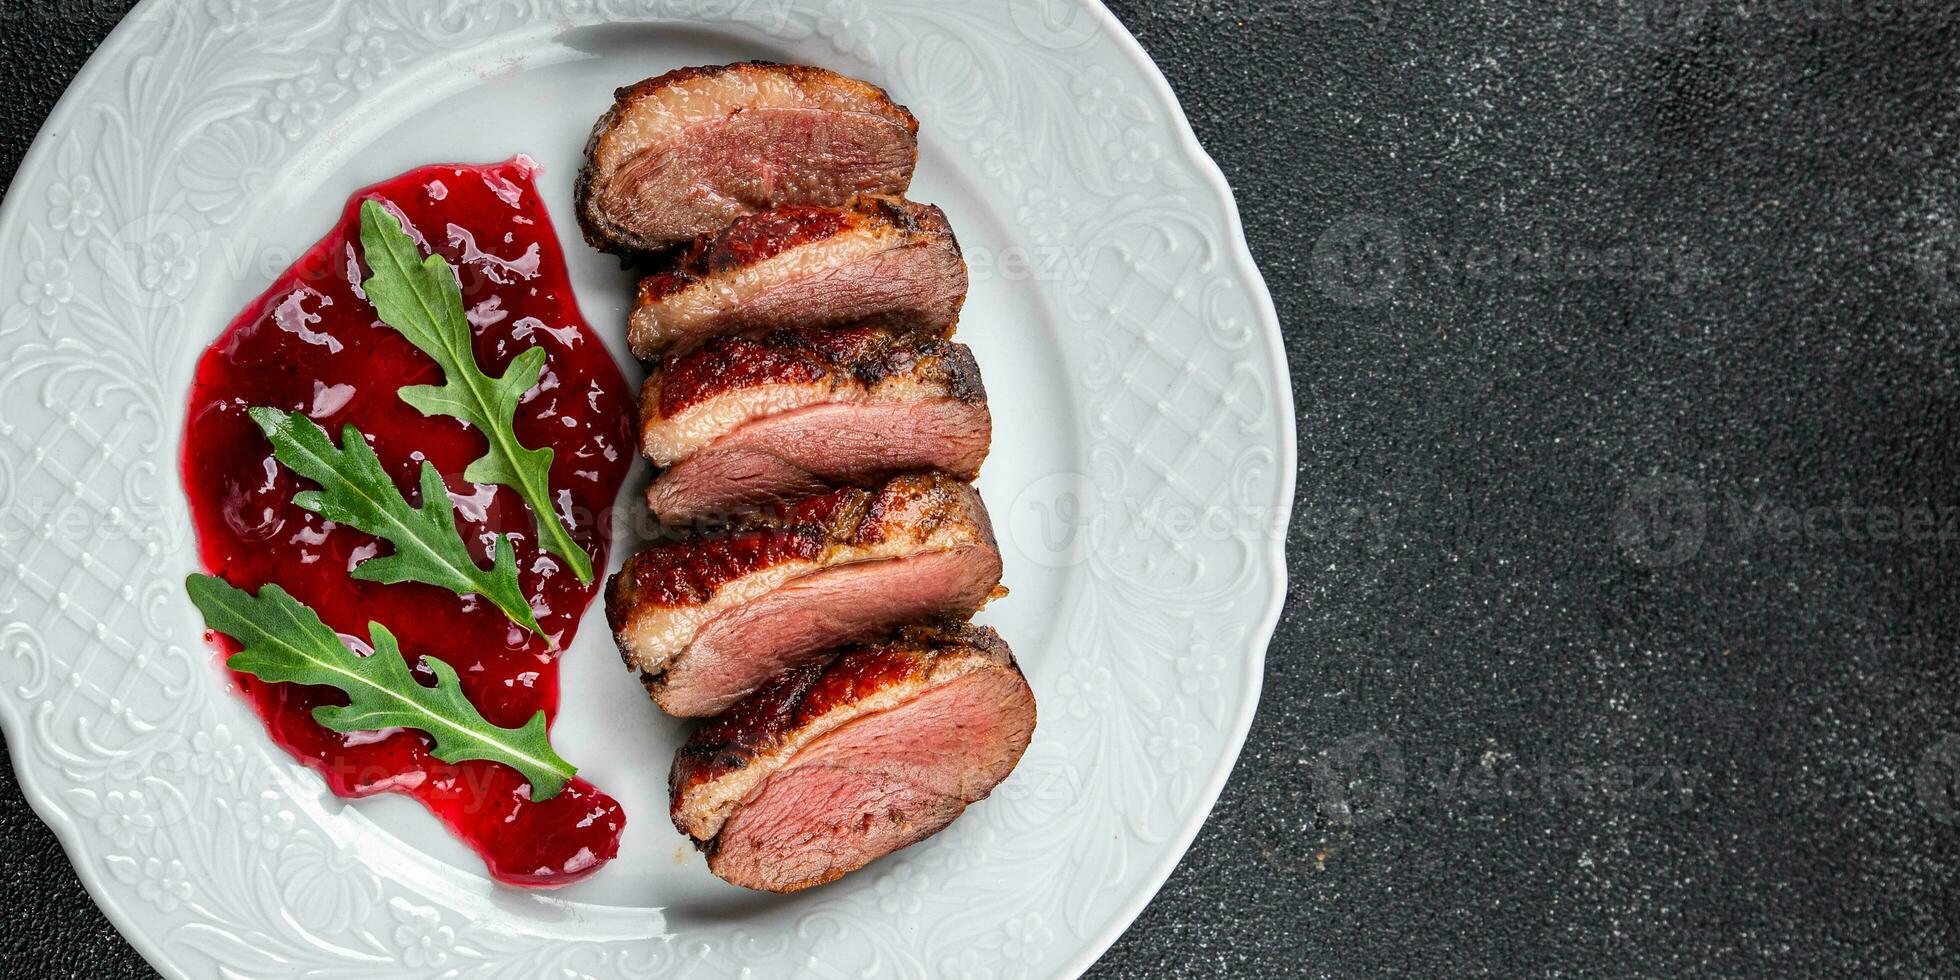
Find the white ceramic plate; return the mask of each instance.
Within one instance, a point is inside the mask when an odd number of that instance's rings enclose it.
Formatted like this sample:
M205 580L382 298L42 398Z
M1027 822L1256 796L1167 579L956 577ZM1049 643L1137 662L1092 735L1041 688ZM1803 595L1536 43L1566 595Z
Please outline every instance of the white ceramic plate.
M0 639L0 716L22 786L111 920L169 977L943 976L1005 979L1079 974L1120 934L1175 865L1222 786L1249 725L1283 589L1282 547L1295 463L1290 395L1273 309L1244 244L1230 193L1145 54L1104 9L1076 0L878 3L769 0L430 0L148 0L102 45L43 129L0 210ZM820 64L883 84L922 119L923 152L913 196L945 206L974 265L962 338L978 352L996 411L996 447L980 483L1000 533L1012 595L983 614L1017 649L1042 705L1036 740L1015 775L947 832L834 885L786 898L747 893L715 881L665 820L664 772L683 729L649 707L592 621L563 662L565 700L553 741L630 814L619 858L589 881L549 895L493 887L473 857L408 800L341 801L270 745L213 660L180 582L196 563L175 462L194 357L248 299L331 225L350 191L421 163L535 157L587 316L628 364L621 339L628 282L611 262L584 248L571 221L570 186L586 131L616 86L675 67L753 57Z

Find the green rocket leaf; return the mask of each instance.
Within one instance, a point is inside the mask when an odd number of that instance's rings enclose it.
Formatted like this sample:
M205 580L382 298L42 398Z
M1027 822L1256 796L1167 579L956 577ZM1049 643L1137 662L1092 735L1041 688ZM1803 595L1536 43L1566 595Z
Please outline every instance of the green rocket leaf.
M265 585L256 597L213 576L193 574L185 584L210 629L231 636L241 647L226 665L269 682L330 686L347 694L349 705L315 707L314 720L337 732L371 731L397 727L418 729L433 738L432 755L446 763L485 759L517 769L531 784L532 800L541 801L556 796L577 770L558 755L549 744L545 714L541 710L520 728L502 728L489 723L466 698L454 668L432 657L422 658L435 676L435 687L424 686L415 678L393 635L377 622L368 624L374 652L365 658L349 650L314 611L274 584Z
M442 366L446 384L402 387L399 397L426 415L445 415L464 421L484 433L489 451L467 467L463 477L474 482L508 486L520 494L536 516L542 549L567 561L582 583L594 580L590 557L574 540L552 503L549 480L553 449L523 447L514 431L514 413L521 396L537 383L547 355L541 347L529 348L515 358L501 378L491 378L478 366L455 272L438 254L424 258L393 215L372 198L361 205L361 234L364 256L372 273L362 287L383 321Z
M277 460L321 487L294 495L294 504L337 523L345 524L388 541L396 551L361 563L351 572L356 579L392 584L407 581L426 583L459 593L480 595L517 623L539 634L543 632L518 583L514 550L508 536L497 536L491 569L481 569L459 534L445 484L433 465L425 460L420 471L421 505L410 505L357 429L350 425L342 431L342 446L336 448L327 432L302 413L259 407L249 413L272 442Z

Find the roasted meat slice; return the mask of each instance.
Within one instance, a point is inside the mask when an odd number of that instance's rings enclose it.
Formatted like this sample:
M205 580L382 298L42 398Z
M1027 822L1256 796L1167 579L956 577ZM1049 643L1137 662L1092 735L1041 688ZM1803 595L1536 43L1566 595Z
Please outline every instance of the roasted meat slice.
M909 628L887 642L851 649L826 666L808 665L789 671L700 730L678 751L669 777L674 825L707 852L710 871L733 884L784 893L824 883L938 832L1010 774L1028 745L1037 720L1034 697L1007 646L991 628L964 626Z
M780 669L813 660L838 645L865 640L905 623L938 617L965 618L980 607L1000 581L1001 561L984 507L972 486L941 473L896 476L875 490L847 489L795 503L764 523L714 535L659 543L633 556L607 586L607 615L626 665L639 671L650 696L662 709L679 716L711 716L757 688Z
M596 122L586 148L586 163L576 181L576 209L588 241L597 249L624 254L662 249L723 227L736 217L787 203L842 204L858 193L902 195L910 182L917 155L917 119L875 86L814 67L753 62L681 69L617 90L615 105Z
M788 329L753 338L721 337L690 353L670 359L648 378L641 395L641 446L647 458L665 469L648 490L648 505L667 523L730 518L847 484L863 486L902 471L935 469L972 480L988 452L992 426L984 389L971 351L962 344L869 326Z
M943 336L951 332L968 288L967 268L944 213L935 206L891 198L865 197L843 207L789 205L737 219L725 229L697 240L670 270L643 279L629 325L629 345L642 360L691 347L714 335L795 326L817 326L881 320L931 335Z

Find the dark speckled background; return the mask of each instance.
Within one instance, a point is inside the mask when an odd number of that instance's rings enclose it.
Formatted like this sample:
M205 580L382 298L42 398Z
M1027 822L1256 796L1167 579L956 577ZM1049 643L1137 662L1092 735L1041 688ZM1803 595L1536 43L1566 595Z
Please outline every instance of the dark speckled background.
M1230 177L1285 328L1300 419L1299 495L1290 540L1291 597L1269 655L1264 701L1242 760L1206 830L1158 898L1094 972L1110 978L1444 975L1957 975L1960 967L1960 342L1960 18L1944 0L1593 0L1556 4L1325 0L1162 0L1114 5L1179 90L1199 135ZM10 783L0 793L5 852L0 972L21 977L148 974L86 899L55 843ZM8 178L54 100L116 18L109 0L75 0L51 16L0 21L0 161Z

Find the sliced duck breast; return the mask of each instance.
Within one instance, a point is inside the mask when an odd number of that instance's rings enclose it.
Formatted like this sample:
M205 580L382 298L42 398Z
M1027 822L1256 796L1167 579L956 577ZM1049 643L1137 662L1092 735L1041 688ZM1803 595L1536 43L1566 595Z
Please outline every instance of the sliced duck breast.
M649 506L669 524L733 517L846 485L866 486L900 471L936 469L969 481L975 476L990 447L991 423L984 387L971 351L962 344L869 326L785 330L754 338L721 336L694 352L670 359L646 381L641 397L641 446L648 459L664 470L647 491Z
M841 205L859 193L900 195L908 188L917 156L917 120L878 87L819 68L758 62L681 69L617 90L615 104L595 123L575 190L577 212L588 241L596 248L620 254L660 250L723 227L737 217L788 203Z
M821 658L833 647L872 638L900 625L931 618L965 618L980 607L1000 581L1001 560L984 506L972 486L943 473L898 475L872 491L850 488L797 502L766 522L712 535L655 544L633 556L608 584L606 613L623 657L661 708L677 716L711 716L756 689L780 669Z
M646 278L640 284L629 327L629 346L642 361L691 347L714 335L788 327L834 325L877 320L940 337L951 332L968 289L967 268L944 212L934 206L892 198L863 197L843 207L788 205L737 219L723 229L696 240L672 269Z
M826 666L807 665L790 670L699 731L678 751L669 777L674 825L707 852L710 871L733 884L755 889L787 893L830 881L940 831L1010 774L1029 744L1036 722L1035 698L1006 644L988 627L909 628L888 641L851 649Z

